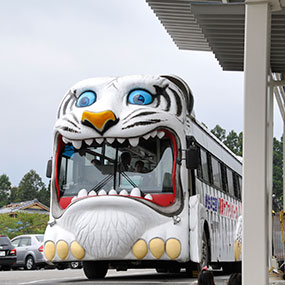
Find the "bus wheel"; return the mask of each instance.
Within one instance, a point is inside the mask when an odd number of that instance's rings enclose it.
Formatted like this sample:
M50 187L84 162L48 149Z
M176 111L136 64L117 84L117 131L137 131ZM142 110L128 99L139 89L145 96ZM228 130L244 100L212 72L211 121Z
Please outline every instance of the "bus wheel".
M108 262L102 261L84 261L83 264L83 270L85 274L88 279L96 279L103 278L106 276L108 269Z

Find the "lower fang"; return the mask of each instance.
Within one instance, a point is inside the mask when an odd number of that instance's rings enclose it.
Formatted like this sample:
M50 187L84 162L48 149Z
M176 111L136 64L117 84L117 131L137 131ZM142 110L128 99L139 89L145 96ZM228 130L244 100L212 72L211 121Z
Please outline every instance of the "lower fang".
M113 189L111 189L108 194L111 195L117 195L117 192Z
M106 191L103 189L102 189L98 192L98 196L105 195L107 195Z
M117 141L122 144L125 140L125 138L118 138Z
M130 195L136 197L141 197L141 193L140 189L136 187L137 188L135 188L131 191Z
M124 189L121 191L120 191L119 195L124 196L128 196L128 192Z
M151 194L147 194L147 196L146 194L144 198L149 200L153 200L153 198Z
M129 142L131 146L136 147L137 146L139 142L139 138L133 138L129 139Z
M82 141L72 141L73 146L77 149L80 149L81 145L82 145Z
M89 192L88 196L96 196L98 194L93 190Z
M78 194L78 198L86 197L87 195L87 190L85 189L81 189Z

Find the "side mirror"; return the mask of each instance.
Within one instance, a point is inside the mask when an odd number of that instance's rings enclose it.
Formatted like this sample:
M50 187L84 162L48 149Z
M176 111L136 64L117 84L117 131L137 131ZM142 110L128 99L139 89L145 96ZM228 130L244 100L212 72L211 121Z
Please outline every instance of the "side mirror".
M52 159L50 159L49 161L48 159L46 171L46 176L47 178L51 178L52 174Z
M198 169L199 165L199 148L194 145L190 145L186 151L186 165L187 169L192 169L190 170Z

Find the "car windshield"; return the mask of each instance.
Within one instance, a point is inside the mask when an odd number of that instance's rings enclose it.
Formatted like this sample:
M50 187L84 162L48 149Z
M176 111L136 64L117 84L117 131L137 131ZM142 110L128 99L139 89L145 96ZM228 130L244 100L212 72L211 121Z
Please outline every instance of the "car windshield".
M88 193L93 190L97 192L103 189L107 192L114 188L118 193L122 190L126 190L129 194L133 188L137 187L145 193L173 193L173 188L172 177L174 158L172 141L167 133L162 139L156 138L140 139L137 146L131 146L127 140L123 143L106 141L99 145L95 142L90 146L84 146L80 150L76 150L71 144L64 145L58 157L58 165L56 177L58 185L60 196L76 196L81 189L86 189Z
M43 242L44 240L44 235L37 235L36 238L39 242Z

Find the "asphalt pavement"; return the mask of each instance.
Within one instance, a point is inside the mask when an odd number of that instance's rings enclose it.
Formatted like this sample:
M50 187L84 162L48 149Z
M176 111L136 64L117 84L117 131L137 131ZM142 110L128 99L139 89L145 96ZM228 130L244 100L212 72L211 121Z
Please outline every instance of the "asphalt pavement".
M76 285L103 284L117 284L138 284L142 285L167 283L168 284L185 284L192 285L197 284L197 279L187 277L185 274L168 274L156 273L156 271L151 269L145 269L122 271L118 272L114 270L109 270L107 275L104 279L96 280L88 280L85 275L82 269L78 269L72 270L73 269L59 270L55 269L53 270L40 270L28 271L22 270L8 271L0 271L0 285L16 285L61 284L59 285L68 284ZM215 276L215 281L216 285L225 285L229 276Z

